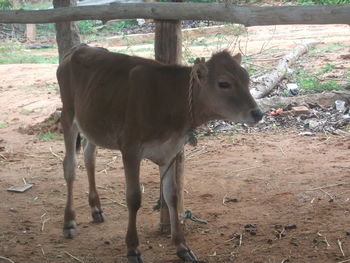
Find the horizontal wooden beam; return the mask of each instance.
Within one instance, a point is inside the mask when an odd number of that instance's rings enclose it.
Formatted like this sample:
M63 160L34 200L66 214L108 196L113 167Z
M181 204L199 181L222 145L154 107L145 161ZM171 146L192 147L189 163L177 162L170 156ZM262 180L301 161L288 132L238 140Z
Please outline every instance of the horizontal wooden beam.
M114 19L133 19L138 18L172 20L207 20L227 22L242 24L246 26L269 25L298 24L350 24L350 5L328 5L306 6L272 6L268 7L244 6L239 6L230 4L212 3L209 4L205 3L114 3L106 5L90 6L68 7L45 10L0 10L0 23L15 23L30 24L51 23L67 21L90 20L99 20L106 21Z

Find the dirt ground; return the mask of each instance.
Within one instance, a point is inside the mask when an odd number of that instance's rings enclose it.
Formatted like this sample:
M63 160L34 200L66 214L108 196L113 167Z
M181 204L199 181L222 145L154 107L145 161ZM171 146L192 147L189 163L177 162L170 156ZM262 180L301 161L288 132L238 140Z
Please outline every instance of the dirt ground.
M202 137L197 147L186 146L185 185L185 207L190 210L199 218L207 220L209 224L202 224L186 221L186 233L187 243L202 262L280 263L285 262L342 262L350 258L349 206L350 198L350 167L348 159L350 148L350 142L348 137L319 134L310 137L300 136L297 130L272 131L246 134L221 134L215 137ZM127 221L127 211L125 207L124 173L119 153L99 148L97 163L97 184L107 221L102 224L92 224L87 197L87 181L84 165L79 168L75 185L75 202L79 235L73 241L62 238L62 227L66 190L61 161L64 153L63 140L39 141L36 136L20 133L17 129L42 121L61 104L56 89L55 70L57 65L28 65L0 65L0 117L5 126L0 129L0 262L102 262L126 262L124 240ZM159 179L158 168L149 161L142 161L141 180L144 187L143 202L138 219L140 242L144 261L148 263L179 262L169 237L159 232L159 213L151 210L159 194ZM350 40L349 28L344 26L343 34L328 39L332 27L324 27L324 40L329 43L341 41L348 44ZM308 27L301 27L291 32L288 43L295 43L308 36ZM12 186L22 186L24 181L35 184L33 188L24 193L10 193L5 190ZM334 54L332 59L336 60L339 54ZM262 41L255 48L261 47Z

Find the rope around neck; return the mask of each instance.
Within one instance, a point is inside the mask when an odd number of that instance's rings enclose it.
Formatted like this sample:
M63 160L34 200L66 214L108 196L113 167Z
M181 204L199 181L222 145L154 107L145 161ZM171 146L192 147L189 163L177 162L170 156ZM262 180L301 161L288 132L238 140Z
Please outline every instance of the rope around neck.
M197 83L199 87L203 87L203 84L199 78L199 74L204 64L205 63L204 58L198 59L200 58L197 58L194 65L192 67L190 74L190 79L188 97L189 113L190 117L191 127L188 133L189 140L188 141L191 146L196 146L198 141L197 140L196 136L197 136L196 128L195 127L194 112L193 105L194 105L193 100L193 91L195 83Z

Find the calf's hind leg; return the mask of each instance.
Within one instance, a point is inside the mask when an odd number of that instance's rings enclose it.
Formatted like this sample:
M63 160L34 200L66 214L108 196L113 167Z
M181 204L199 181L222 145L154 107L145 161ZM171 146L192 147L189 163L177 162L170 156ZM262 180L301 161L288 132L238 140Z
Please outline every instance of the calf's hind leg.
M73 205L73 183L75 178L76 168L76 145L78 133L78 128L73 122L71 115L67 114L68 113L63 110L61 120L62 126L64 131L65 155L63 163L64 173L64 177L66 181L67 187L67 200L64 215L64 222L63 233L66 238L73 238L76 234L76 230L75 213Z
M99 196L96 188L95 177L95 171L96 149L96 145L95 145L90 142L88 140L84 146L84 158L85 166L87 171L89 184L89 204L91 208L91 212L92 216L94 222L99 223L104 221L105 220L103 212L101 208L101 206Z

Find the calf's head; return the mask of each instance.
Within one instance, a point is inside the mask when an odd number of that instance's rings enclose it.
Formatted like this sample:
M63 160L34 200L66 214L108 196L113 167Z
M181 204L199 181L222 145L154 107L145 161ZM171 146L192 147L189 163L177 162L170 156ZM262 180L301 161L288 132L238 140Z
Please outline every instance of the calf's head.
M232 56L226 50L213 55L209 61L205 63L201 60L197 59L195 62L200 83L199 98L201 103L214 119L223 119L236 122L255 123L261 120L263 116L262 112L258 107L254 99L251 95L249 89L249 76L246 70L240 65L242 58L240 54Z

